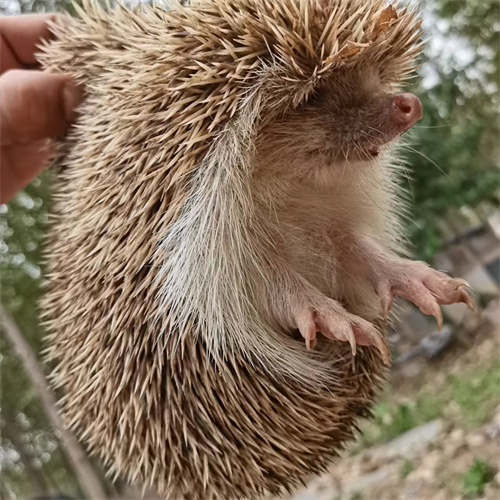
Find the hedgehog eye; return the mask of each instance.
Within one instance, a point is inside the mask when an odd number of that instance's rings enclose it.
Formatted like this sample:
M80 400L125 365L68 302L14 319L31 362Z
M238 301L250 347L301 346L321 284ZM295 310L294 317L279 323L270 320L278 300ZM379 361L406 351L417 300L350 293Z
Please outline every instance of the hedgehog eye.
M308 106L321 107L324 103L327 97L327 89L323 88L318 88L313 92L304 104L306 106Z

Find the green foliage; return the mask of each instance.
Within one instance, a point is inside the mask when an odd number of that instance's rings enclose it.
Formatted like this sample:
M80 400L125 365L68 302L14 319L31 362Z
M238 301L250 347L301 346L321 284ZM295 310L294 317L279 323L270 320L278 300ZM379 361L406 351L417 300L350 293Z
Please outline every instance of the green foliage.
M466 428L472 428L482 425L494 416L496 406L500 403L500 360L495 361L478 371L449 376L444 387L438 391L426 388L419 392L413 401L399 404L391 402L390 393L374 408L374 418L364 426L361 441L362 446L369 446L381 442L385 442L395 438L407 431L437 418L444 417Z
M387 428L388 436L398 436L411 429L416 426L415 415L413 409L409 405L405 404L399 404L395 409L389 419L386 418L383 422L385 421L390 424Z
M498 145L490 144L499 134L496 112L488 103L489 114L477 103L469 99L460 101L459 96L454 97L454 102L446 103L439 94L451 96L458 91L452 85L454 79L450 76L448 81L442 81L432 89L415 91L420 95L425 111L424 119L416 127L413 133L413 142L417 145L407 149L407 160L411 166L411 179L409 188L412 196L413 220L409 227L409 235L419 254L428 260L440 248L442 241L438 219L465 206L473 208L483 202L497 207L500 203L498 160Z
M36 353L41 351L43 334L38 315L38 305L42 292L41 268L42 250L48 217L50 175L45 173L19 194L8 205L0 206L0 265L1 287L0 292L1 302L12 315ZM58 441L46 419L35 392L18 359L2 335L0 342L0 367L2 374L0 381L2 403L7 405L8 409L17 416L16 421L24 441L34 458L36 468L42 468L49 477L56 491L78 496L79 490L65 466L65 460L58 447ZM10 489L21 498L28 498L34 493L24 475L24 466L17 460L4 463L2 474L4 481L8 481ZM9 447L9 443L2 443L3 448Z
M423 397L411 402L407 403L396 404L388 402L381 402L375 407L374 414L374 419L367 423L363 431L361 438L361 442L363 446L369 446L381 442L387 442L416 427L432 420L438 417L440 409L434 402Z
M462 479L462 493L468 498L473 498L483 493L487 484L491 481L494 475L494 470L485 460L475 459L472 465L464 475Z
M408 226L408 234L419 256L428 260L443 245L439 219L464 207L476 208L478 205L496 207L500 206L500 173L499 168L500 148L498 140L500 133L498 84L500 73L500 42L499 33L494 24L498 22L500 5L496 0L440 0L427 3L428 9L444 21L440 21L441 36L458 36L465 46L455 54L450 54L445 46L437 55L434 50L426 52L423 63L425 69L431 68L436 80L430 87L422 78L413 90L421 98L424 110L424 118L413 130L411 136L412 145L408 148L406 157L410 167L412 180L408 187L412 197L414 222Z
M500 18L500 3L496 0L442 0L436 3L436 10L441 18L453 20L449 25L448 32L465 36L475 48L480 48L486 46L491 48L492 52L491 56L498 70L500 63L498 48L500 43L500 32L498 29L498 22ZM498 74L493 69L490 74L493 80L498 80Z
M361 492L355 492L349 496L348 499L349 500L364 500L364 498Z
M40 334L37 311L38 302L41 295L41 272L40 265L42 254L42 247L48 216L48 193L49 177L47 173L36 180L8 204L0 207L2 218L0 222L0 267L2 288L1 293L2 303L6 304L30 342L36 350L40 350Z
M450 378L448 390L449 394L449 399L457 404L460 410L460 420L469 428L479 426L487 422L494 412L496 407L500 402L500 362L498 359L489 367L477 373L473 373L466 377L462 376L454 376Z
M415 467L414 463L411 460L405 459L404 460L401 464L400 471L400 475L402 479L406 478L414 469Z
M0 13L10 15L22 13L64 12L74 16L75 13L73 3L81 4L81 0L0 0Z

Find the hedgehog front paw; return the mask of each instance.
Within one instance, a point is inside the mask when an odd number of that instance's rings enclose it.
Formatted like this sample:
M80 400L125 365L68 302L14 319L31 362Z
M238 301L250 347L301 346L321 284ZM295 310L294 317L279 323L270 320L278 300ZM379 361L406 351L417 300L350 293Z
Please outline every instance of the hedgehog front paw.
M331 340L347 341L351 344L352 355L356 355L356 345L375 346L380 352L384 363L388 364L390 360L390 350L386 341L378 330L369 322L357 316L351 314L336 301L326 298L321 305L299 307L294 315L297 327L304 338L308 349L314 348L317 342L316 337L318 331Z
M385 318L387 319L395 296L402 296L418 307L422 313L434 316L437 321L439 329L441 329L443 320L442 313L439 306L464 302L471 310L475 310L474 302L465 288L470 286L465 280L452 278L442 272L436 271L423 262L405 261L397 265L397 269L389 269L386 278L377 283L377 290L381 300Z

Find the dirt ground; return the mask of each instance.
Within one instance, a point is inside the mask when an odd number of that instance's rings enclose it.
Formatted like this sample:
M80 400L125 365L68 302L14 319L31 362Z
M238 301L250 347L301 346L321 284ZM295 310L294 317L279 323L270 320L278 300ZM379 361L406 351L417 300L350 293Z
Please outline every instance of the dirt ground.
M343 458L322 477L312 479L308 487L292 496L289 500L458 500L472 498L492 500L500 498L500 310L496 302L484 312L473 331L458 334L456 340L446 353L436 360L416 359L394 370L390 384L375 411L375 422L367 422L363 427L363 438L344 454Z

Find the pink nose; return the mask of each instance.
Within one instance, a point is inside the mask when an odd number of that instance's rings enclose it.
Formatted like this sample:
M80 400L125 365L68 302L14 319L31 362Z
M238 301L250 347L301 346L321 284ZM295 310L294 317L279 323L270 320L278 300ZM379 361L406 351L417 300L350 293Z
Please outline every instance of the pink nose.
M414 94L408 93L403 93L393 97L393 107L396 120L405 131L422 118L423 114L422 104L418 98Z

